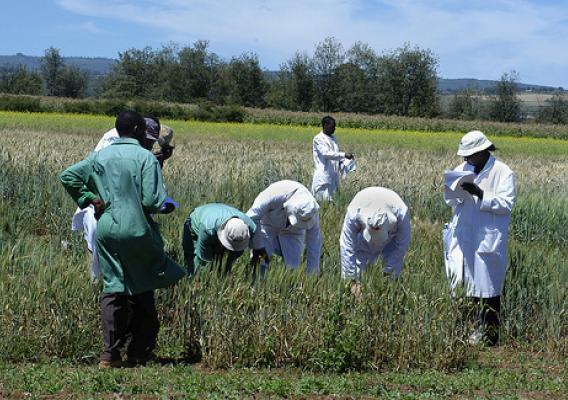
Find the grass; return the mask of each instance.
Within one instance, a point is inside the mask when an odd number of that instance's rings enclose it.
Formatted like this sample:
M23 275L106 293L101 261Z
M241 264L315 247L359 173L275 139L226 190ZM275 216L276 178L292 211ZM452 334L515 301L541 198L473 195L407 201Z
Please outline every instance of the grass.
M495 375L499 368L476 367L485 354L465 342L470 329L462 303L450 299L443 272L440 233L451 212L442 202L441 173L461 161L454 152L461 133L359 130L337 128L341 147L356 154L359 170L344 181L334 204L322 205L323 253L319 280L287 271L276 259L266 280L253 285L245 279L246 259L239 260L230 279L220 279L213 273L203 273L157 295L162 328L158 349L160 356L177 358L200 347L204 371L172 365L163 376L161 368L100 373L89 365L95 362L101 345L97 301L100 288L90 285L87 272L89 262L82 239L68 230L75 207L55 177L62 169L86 156L113 121L106 117L47 114L0 113L0 283L0 354L2 390L27 391L16 375L28 378L28 385L39 385L34 393L60 393L66 383L87 398L98 384L102 391L139 392L162 395L181 393L197 397L190 383L203 381L215 396L250 396L258 391L267 397L272 389L258 389L257 376L270 381L290 395L302 396L301 385L307 385L311 394L320 385L330 393L355 393L368 396L382 395L363 384L360 390L348 383L369 380L393 398L476 397L477 386L485 393L512 393L509 398L542 389L558 390L544 378L525 384L532 371L518 375L516 367L502 381ZM516 171L518 198L511 221L510 266L503 301L503 345L511 358L538 351L547 359L568 356L568 292L567 209L568 140L494 137L498 156ZM158 217L169 256L181 261L180 229L190 209L208 202L225 202L247 211L256 195L270 183L280 179L295 179L309 187L312 173L311 140L317 129L302 127L165 121L176 129L175 153L164 169L168 191L182 206L172 215ZM411 209L413 237L401 279L393 282L384 279L377 265L364 277L362 302L354 301L339 278L339 234L345 209L357 190L372 185L386 186L398 192ZM407 390L408 381L382 387L380 379L395 383L407 376L415 377L418 390ZM242 392L237 383L221 383L228 379L252 386L251 392ZM441 389L420 383L429 376ZM47 375L53 391L42 384L41 374ZM207 368L230 368L230 373L213 372ZM283 368L275 376L262 368ZM217 387L206 378L212 375L221 382ZM336 382L346 382L344 389L333 388ZM366 373L356 375L353 371L375 371L378 375ZM349 375L330 375L335 370Z
M387 371L379 373L309 373L294 369L266 370L234 369L228 370L209 370L197 365L184 365L173 361L164 365L152 365L135 369L98 370L96 366L74 365L59 361L43 364L0 364L0 397L5 398L31 398L56 399L118 398L139 398L148 399L181 398L237 399L246 398L353 398L416 399L484 399L495 398L518 399L558 399L568 397L568 391L564 381L566 362L556 358L545 358L529 353L500 352L484 352L482 361L470 365L462 371L450 373L432 370L396 371Z

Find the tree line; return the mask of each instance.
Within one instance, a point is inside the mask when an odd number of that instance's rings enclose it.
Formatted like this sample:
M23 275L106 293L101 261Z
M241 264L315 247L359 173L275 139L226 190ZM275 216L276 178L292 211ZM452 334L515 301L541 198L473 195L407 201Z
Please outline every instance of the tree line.
M96 97L117 99L130 98L185 103L232 105L262 108L266 107L296 111L345 112L423 117L443 116L458 119L484 119L506 122L518 122L523 120L520 101L517 96L518 73L504 73L493 94L485 95L474 89L467 89L454 94L443 112L437 89L439 59L432 51L407 44L399 48L378 53L366 43L357 42L346 50L336 38L328 37L316 45L312 54L297 52L282 64L276 73L263 72L257 55L249 52L225 60L210 50L208 42L201 40L186 46L171 44L158 48L129 49L119 54L119 58L112 72L101 80L92 91ZM12 70L0 71L0 91L6 93L56 96L80 98L87 94L89 79L86 73L77 67L65 64L57 48L49 47L41 58L41 71L31 71L22 66ZM538 113L536 119L541 122L568 123L568 102L559 94L555 94Z

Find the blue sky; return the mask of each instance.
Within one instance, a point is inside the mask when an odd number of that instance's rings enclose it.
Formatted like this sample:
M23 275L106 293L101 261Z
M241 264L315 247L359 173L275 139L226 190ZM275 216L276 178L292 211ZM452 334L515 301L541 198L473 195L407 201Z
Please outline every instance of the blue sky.
M503 72L518 71L521 82L568 87L568 1L553 1L471 0L467 1L439 0L424 1L416 0L216 0L23 0L3 2L0 55L20 53L40 56L49 45L59 48L64 56L99 56L116 58L119 51L147 46L156 47L171 42L190 44L199 39L209 40L211 50L228 59L245 51L257 53L264 68L275 69L298 50L312 54L315 45L327 36L334 36L347 48L357 41L366 42L378 52L402 46L406 42L432 50L440 59L439 75L445 78L472 77L482 79L498 79Z

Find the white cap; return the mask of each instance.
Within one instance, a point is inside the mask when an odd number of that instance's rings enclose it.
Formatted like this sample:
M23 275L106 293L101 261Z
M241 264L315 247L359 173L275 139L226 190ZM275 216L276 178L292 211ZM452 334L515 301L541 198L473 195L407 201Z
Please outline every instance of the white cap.
M228 220L218 229L217 234L222 245L227 249L231 251L243 251L249 244L250 236L249 227L240 219L235 217Z
M464 135L459 144L457 155L465 157L487 149L493 145L481 131L471 131Z
M301 229L310 229L316 221L315 217L319 214L319 205L310 193L308 192L293 195L285 205L291 226Z
M391 210L377 210L366 217L362 217L365 224L365 228L363 231L363 239L374 247L386 243L388 239L389 230L396 224L397 219Z

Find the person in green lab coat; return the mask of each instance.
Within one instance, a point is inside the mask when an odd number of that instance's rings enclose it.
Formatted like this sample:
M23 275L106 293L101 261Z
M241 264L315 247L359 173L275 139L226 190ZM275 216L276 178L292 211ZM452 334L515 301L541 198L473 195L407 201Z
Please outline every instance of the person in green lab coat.
M199 267L204 267L207 263L212 262L216 265L221 274L228 274L235 260L239 258L247 247L256 230L256 225L246 214L229 205L217 203L212 203L195 208L189 215L184 224L183 238L182 243L186 264L190 274L195 273ZM223 256L227 252L227 258L223 268L222 264Z
M154 290L172 285L185 275L185 271L165 254L163 241L157 224L153 221L151 214L160 212L164 206L166 196L159 162L147 148L153 143L154 137L145 133L146 124L142 116L132 111L125 111L116 118L115 126L120 136L114 143L98 152L93 152L85 159L63 171L60 176L62 184L80 208L94 205L97 222L96 242L103 279L103 291L101 299L102 323L104 350L100 358L100 367L116 367L122 364L121 350L129 337L131 338L127 351L128 363L133 364L143 363L153 356L159 325L154 300Z

